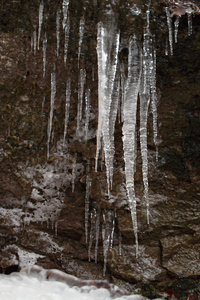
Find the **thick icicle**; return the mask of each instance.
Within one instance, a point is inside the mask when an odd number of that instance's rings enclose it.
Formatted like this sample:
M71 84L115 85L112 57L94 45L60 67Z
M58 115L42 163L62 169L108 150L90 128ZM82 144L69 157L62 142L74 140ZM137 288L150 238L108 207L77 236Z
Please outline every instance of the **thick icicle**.
M103 139L103 145L105 157L106 173L107 177L108 195L110 194L111 174L111 134L110 129L113 125L109 123L116 121L111 117L112 113L111 108L115 77L117 66L118 59L119 41L119 34L116 28L114 14L110 11L108 15L107 14L108 19L105 26L101 22L98 24L97 43L98 69L98 93L99 113L98 118L97 141L96 160L95 169L97 170L98 159L99 153L101 146L101 139Z
M80 125L81 120L82 122L82 114L83 100L84 88L86 80L86 73L85 69L81 69L80 72L79 80L78 93L78 97L77 114L77 135L79 135Z
M67 61L68 48L69 38L70 26L70 22L69 17L68 17L66 25L64 29L65 35L64 50L64 60L65 66Z
M138 240L137 223L136 204L136 200L134 184L135 153L135 144L136 124L137 106L141 75L141 58L140 49L138 45L135 37L130 39L129 44L128 72L128 76L125 89L124 105L123 110L124 121L122 131L123 129L123 145L125 166L126 186L129 207L131 212L135 237L136 249L136 258L138 255Z
M43 41L43 77L45 77L46 73L46 55L47 41L47 37L45 32L45 37Z
M51 93L50 108L50 112L48 124L47 137L48 135L47 146L47 160L49 157L49 149L51 136L52 128L53 113L54 109L54 105L56 93L56 73L54 72L52 73L51 74Z
M69 118L69 110L70 104L71 88L71 82L70 77L67 81L66 88L66 95L65 112L65 119L64 130L63 143L63 147L65 144L67 131Z
M176 19L174 23L175 31L175 43L177 43L178 31L180 19L180 15L176 16Z
M165 10L166 10L166 14L168 27L169 34L169 38L170 52L172 56L173 54L173 36L172 21L170 16L170 12L168 7L166 7Z
M72 168L72 190L73 194L75 190L75 186L76 174L76 166L77 154L74 155L74 156Z
M87 89L87 90L85 94L85 139L87 142L88 138L89 123L90 117L90 108L91 110L90 103L90 89Z
M43 17L44 5L43 0L40 4L39 9L39 19L38 34L38 51L39 49L40 44L41 30L43 21Z
M68 14L69 0L63 0L62 6L63 14L63 20L62 24L63 26L63 30L65 30L66 25L67 27L68 18Z
M78 64L79 64L81 52L81 48L83 39L84 31L85 24L85 20L84 16L80 19L79 30L79 39L78 54Z
M60 19L61 11L59 7L56 14L56 30L57 46L57 57L59 56L60 42Z

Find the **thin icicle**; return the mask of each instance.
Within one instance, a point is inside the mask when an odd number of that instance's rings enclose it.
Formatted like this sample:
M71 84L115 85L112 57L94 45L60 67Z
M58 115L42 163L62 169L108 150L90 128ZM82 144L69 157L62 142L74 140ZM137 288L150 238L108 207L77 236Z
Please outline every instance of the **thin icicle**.
M36 55L37 43L37 27L35 24L34 26L33 41L33 47L34 55Z
M125 75L124 64L121 64L120 69L120 75L121 91L120 89L121 93L121 115L120 113L121 117L121 122L125 121L123 119L123 111L124 103L125 87Z
M100 228L100 224L101 210L99 209L97 210L96 221L96 233L95 240L96 238L95 247L95 263L97 263L98 247L99 238Z
M87 89L86 93L85 94L85 139L87 142L88 138L89 123L90 117L90 111L91 107L90 102L91 102L90 97L90 89Z
M67 60L68 48L69 38L70 26L70 22L69 17L68 17L66 25L64 29L65 33L65 37L64 48L64 64L66 65Z
M128 76L126 84L124 102L123 112L124 116L123 129L122 127L123 135L123 145L125 166L126 186L127 193L128 199L128 203L131 213L135 237L136 249L136 258L138 255L138 240L137 223L136 204L136 200L134 184L134 179L135 157L135 143L137 106L138 98L138 94L140 85L141 75L141 58L140 49L138 45L135 37L130 39L129 44L128 70Z
M83 100L84 88L86 80L86 73L85 69L81 69L80 71L78 87L78 97L77 114L77 127L76 132L77 130L77 136L79 135L80 125L81 120L82 122L82 114Z
M166 14L168 27L169 34L169 38L170 52L172 56L173 54L173 34L172 21L170 16L170 12L168 7L166 7L165 10L166 10Z
M67 130L68 126L69 116L70 100L71 92L71 82L70 78L68 78L66 86L66 94L65 111L65 118L64 131L63 142L63 146L65 145L66 139Z
M158 144L157 137L158 133L157 122L157 105L158 99L157 101L156 83L156 51L154 48L153 53L153 70L151 84L151 104L153 119L153 134L154 144L156 148L156 161L158 161Z
M46 54L47 44L47 40L46 31L45 33L45 37L43 41L43 77L45 77L46 73Z
M62 24L63 26L63 30L65 30L66 25L67 27L68 18L68 14L69 0L63 0L62 6L63 14L63 20Z
M188 36L192 35L192 13L187 13L188 25Z
M57 46L57 57L59 56L60 42L60 19L61 11L59 7L56 14L56 30Z
M79 31L79 39L78 54L78 66L79 64L81 52L81 48L83 39L84 31L85 23L85 19L83 15L81 19L80 18Z
M95 239L96 225L96 210L94 207L92 211L91 210L90 219L91 224L90 231L90 237L88 251L88 260L91 261L91 248L93 243L94 237Z
M74 155L74 156L72 168L72 190L73 194L75 190L75 186L76 174L76 166L77 154Z
M104 260L103 275L105 276L107 264L107 258L108 252L111 248L112 238L112 234L114 234L114 230L113 223L115 226L115 214L113 210L104 210L103 212L103 216L102 233L103 246Z
M39 49L40 43L41 31L43 20L43 18L44 4L42 0L39 7L39 20L38 35L38 51Z
M174 23L175 31L175 43L177 43L178 31L180 20L180 15L176 16L176 19Z
M51 93L50 108L50 112L48 124L47 137L48 137L47 144L47 160L49 157L49 151L50 143L52 128L53 113L54 109L54 105L56 93L56 73L54 72L52 73L51 74Z
M86 244L88 241L88 224L89 208L91 187L92 179L90 175L90 163L88 160L87 168L86 183L86 187L85 204L85 228Z

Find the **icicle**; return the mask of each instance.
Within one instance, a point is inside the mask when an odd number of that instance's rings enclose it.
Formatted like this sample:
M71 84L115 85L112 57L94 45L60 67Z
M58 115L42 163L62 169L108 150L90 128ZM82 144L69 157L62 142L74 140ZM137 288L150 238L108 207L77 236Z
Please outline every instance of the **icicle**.
M157 100L156 83L156 50L153 50L153 68L151 84L151 103L153 119L153 134L154 144L156 148L156 163L158 160L158 144L157 137L158 133L157 124Z
M166 39L165 50L165 55L168 56L168 39Z
M57 46L57 57L59 56L60 42L60 18L61 12L60 7L57 11L56 18L56 30Z
M116 28L114 20L114 16L111 11L109 15L110 18L107 23L105 28L101 22L98 24L97 43L98 69L98 102L99 110L98 119L97 140L96 161L95 166L95 170L97 170L98 159L99 153L101 146L101 140L103 137L103 143L105 158L106 171L108 191L108 195L110 195L110 189L111 179L110 175L111 169L111 134L110 130L113 126L109 121L115 122L114 118L111 118L112 114L111 108L115 77L117 66L118 59L119 41L119 33L116 32Z
M176 19L174 23L175 31L175 43L177 43L178 30L179 26L180 19L180 15L179 15L175 17L177 18Z
M36 32L37 27L35 24L34 26L33 41L33 45L34 55L36 55L37 43L37 30Z
M64 133L63 142L63 146L65 145L67 130L68 126L69 116L70 98L71 94L71 82L70 77L67 81L66 88L66 95L65 112L65 116Z
M91 223L90 234L90 238L88 250L88 259L90 262L91 258L91 249L95 235L96 227L96 210L94 207L93 210L91 212L90 217Z
M87 142L88 138L89 122L90 118L90 89L87 89L85 96L85 139Z
M70 25L70 21L68 16L67 23L64 30L65 31L65 35L64 50L64 62L66 66L67 59L68 47L69 39Z
M92 179L90 175L90 164L88 160L87 172L86 179L86 187L85 204L85 229L86 241L87 244L88 240L88 223L89 207L89 202L90 198L91 186Z
M57 237L58 229L58 222L56 220L55 225L55 234Z
M112 96L111 111L110 118L109 122L110 120L110 159L110 184L112 190L113 178L113 165L115 149L114 140L115 122L116 122L117 114L118 109L120 101L120 77L118 76L116 76L115 85L114 83L114 88Z
M85 20L84 16L80 19L79 30L79 40L78 55L78 67L79 65L81 51L81 48L83 39L84 31L85 24Z
M75 186L76 174L76 166L77 154L75 154L74 157L72 168L72 190L73 194L75 190Z
M63 26L63 30L65 30L66 25L67 27L68 18L68 14L69 0L63 0L62 8L63 12L63 20L62 24Z
M121 64L120 69L120 75L121 91L121 115L120 113L121 117L121 122L123 122L123 111L124 103L125 87L125 77L124 64Z
M138 255L138 239L137 226L136 203L135 190L134 185L135 151L135 141L136 121L138 94L140 85L141 73L141 58L140 49L138 45L135 37L130 39L129 44L128 72L128 76L126 84L124 100L124 104L123 111L124 119L122 131L123 131L123 145L125 166L126 186L127 193L128 197L128 202L131 213L135 237L136 247L136 258Z
M49 157L49 149L51 136L52 128L53 113L54 109L54 105L56 93L56 73L52 72L54 73L51 73L51 93L50 108L50 112L48 124L47 137L48 135L47 146L47 160Z
M99 209L97 210L96 221L96 233L95 240L96 238L95 249L95 263L97 263L98 247L99 238L100 228L100 224L101 210Z
M119 254L121 257L122 253L122 235L120 231L119 233Z
M43 15L44 5L43 0L40 4L39 9L39 20L38 35L38 51L39 49L40 39L41 35L41 31L43 19Z
M187 13L188 25L188 36L192 35L192 13Z
M153 117L154 117L153 123L154 127L154 138L158 137L157 136L157 128L155 123L156 111L156 80L155 81L156 63L154 57L156 52L153 52L153 39L147 27L146 33L144 34L143 51L143 63L142 84L140 90L140 144L142 160L142 169L144 189L144 197L146 202L147 210L147 222L149 225L149 210L148 187L148 161L147 138L147 127L148 111L152 94L152 103L154 111ZM156 121L157 124L157 118Z
M46 73L46 55L47 41L46 33L45 32L45 37L43 41L43 77L45 77Z
M82 120L82 114L83 100L84 88L86 80L86 73L85 69L81 69L80 72L79 80L78 93L78 97L77 114L77 127L76 132L77 130L77 136L79 136L80 124L80 123Z
M108 252L111 248L111 244L112 234L113 232L114 234L113 221L115 225L115 223L114 218L115 220L115 215L113 210L104 210L103 215L102 234L103 245L104 259L104 263L103 274L105 277L107 262L107 258Z
M164 9L166 10L166 14L168 27L169 34L169 38L170 52L172 56L173 54L173 36L172 25L172 21L170 15L169 8L167 7Z

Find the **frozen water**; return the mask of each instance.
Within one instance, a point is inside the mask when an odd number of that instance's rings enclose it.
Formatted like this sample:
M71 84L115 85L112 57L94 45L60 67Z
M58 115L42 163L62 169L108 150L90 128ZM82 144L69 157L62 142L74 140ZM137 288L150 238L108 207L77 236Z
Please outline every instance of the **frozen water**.
M49 157L49 151L50 143L52 128L52 124L54 108L54 105L56 93L56 73L54 72L52 73L51 74L51 94L50 107L50 111L48 125L47 134L48 138L47 143L47 160Z
M39 9L39 19L38 34L38 51L39 49L40 44L41 30L42 26L43 18L44 5L43 0L40 4Z
M57 56L59 56L60 42L60 19L61 11L59 7L56 14L56 30L57 46Z
M172 56L173 54L173 34L172 21L170 16L170 12L168 7L165 8L166 12L167 22L169 34L169 38L170 52Z
M71 82L70 78L68 78L66 86L66 95L65 112L65 118L64 129L63 146L65 145L66 136L67 132L69 117L70 100L71 92Z
M79 63L81 52L81 48L83 40L84 30L85 24L85 20L84 16L80 19L79 30L79 39L78 54L78 65Z

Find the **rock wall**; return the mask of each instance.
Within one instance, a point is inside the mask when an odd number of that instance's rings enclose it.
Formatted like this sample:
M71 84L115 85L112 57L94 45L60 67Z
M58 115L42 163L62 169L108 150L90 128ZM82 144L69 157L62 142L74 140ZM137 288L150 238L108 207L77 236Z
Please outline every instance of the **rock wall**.
M137 171L135 177L135 187L137 199L139 246L139 258L135 258L135 241L130 212L127 205L122 142L122 122L116 122L115 137L114 178L110 200L107 195L105 164L95 172L94 168L96 151L96 132L98 121L98 72L96 51L97 23L104 18L103 11L110 5L117 16L121 39L119 58L127 69L128 53L128 39L134 33L141 42L145 23L147 1L93 1L71 1L68 10L70 21L69 41L66 66L64 62L65 35L60 18L60 48L57 56L56 14L62 6L59 1L44 1L44 10L39 47L34 44L34 31L38 40L38 12L40 3L36 1L2 1L0 5L0 107L1 111L0 128L0 159L1 163L0 176L0 242L1 246L0 261L1 270L7 271L36 263L44 267L60 269L84 279L91 278L104 278L103 273L105 254L105 246L102 236L101 229L105 232L114 226L113 247L108 251L105 277L111 281L132 290L139 289L150 298L172 281L188 278L196 288L200 274L199 253L200 233L199 229L200 219L199 208L200 186L199 176L200 160L200 73L199 69L200 55L200 16L193 16L193 34L188 36L187 16L183 15L180 20L178 42L174 44L173 55L166 55L166 41L168 41L168 30L165 12L165 5L157 1L153 2L150 9L150 27L155 36L155 44L157 56L158 130L158 161L156 162L156 149L152 141L152 116L149 114L148 131L150 226L146 221L146 208L143 197L143 187L141 167L141 158L138 145ZM91 89L91 109L87 141L85 137L85 102L83 102L83 119L80 124L80 131L76 133L78 96L80 85L79 75L82 68L86 71L85 91ZM53 113L52 134L50 142L50 154L47 160L47 147L51 92L51 73L56 73L56 95ZM68 127L65 146L63 145L66 85L67 78L71 78L71 92ZM89 201L89 235L87 244L85 234L85 201L87 177L89 173L92 180ZM80 38L79 23L82 16L86 19L79 61L78 48ZM98 262L95 264L95 253L96 225L99 215L100 229L98 243ZM46 68L44 77L44 48L47 37ZM88 248L91 256L88 262Z

